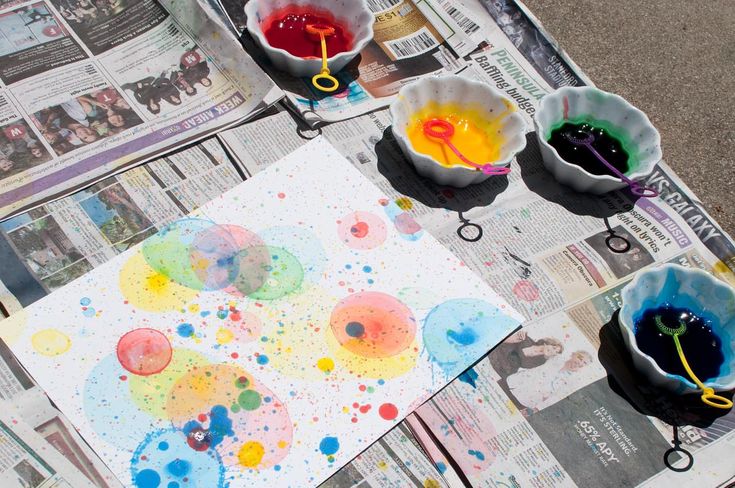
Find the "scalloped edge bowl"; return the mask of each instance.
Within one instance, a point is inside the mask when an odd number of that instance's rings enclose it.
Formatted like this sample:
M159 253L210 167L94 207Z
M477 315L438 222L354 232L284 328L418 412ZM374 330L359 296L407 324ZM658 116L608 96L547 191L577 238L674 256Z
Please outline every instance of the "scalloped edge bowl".
M455 103L484 111L490 119L497 118L497 113L504 117L501 129L506 142L501 148L500 157L493 164L500 167L508 166L517 153L526 147L526 123L513 102L498 91L486 84L454 75L444 75L424 78L401 88L396 99L389 108L392 120L391 130L404 155L411 161L419 174L432 180L439 184L461 188L484 181L491 177L476 169L459 165L447 167L429 156L415 151L408 138L406 132L411 116L432 101L440 104Z
M375 18L369 8L366 0L249 0L244 8L247 19L246 28L255 41L266 54L276 68L299 77L309 77L321 72L321 58L306 59L295 56L283 49L272 47L266 39L261 28L261 22L269 16L272 12L290 5L302 6L307 5L332 13L335 17L346 25L354 37L353 49L328 58L328 66L333 75L341 70L360 53L365 46L372 40L374 35L373 26Z
M679 394L700 392L696 385L686 378L664 372L653 359L638 348L634 332L636 316L644 310L657 307L667 302L676 306L688 308L699 315L712 318L717 327L714 332L721 338L725 361L718 377L703 383L717 391L726 391L735 389L735 289L704 271L672 264L665 265L638 273L634 279L621 290L622 304L618 320L624 341L631 353L634 366L653 384Z
M625 174L632 180L637 180L651 173L655 165L661 161L662 155L660 134L645 114L620 96L592 87L563 87L542 98L539 108L534 118L534 123L544 165L557 181L571 187L578 192L601 194L624 188L628 185L617 177L591 174L579 166L569 163L560 157L557 151L547 141L554 126L564 120L564 99L568 100L568 115L570 119L588 119L607 122L618 130L621 136L635 148L635 167Z

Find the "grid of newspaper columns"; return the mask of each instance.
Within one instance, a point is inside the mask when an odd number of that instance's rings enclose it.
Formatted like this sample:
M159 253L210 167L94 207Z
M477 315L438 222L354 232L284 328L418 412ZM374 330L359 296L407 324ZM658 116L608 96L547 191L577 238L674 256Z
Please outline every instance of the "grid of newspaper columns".
M341 96L315 100L307 82L270 69L245 35L243 52L237 40L243 28L242 0L201 0L197 2L58 0L28 2L9 0L0 10L0 202L0 227L0 313L23 314L23 308L91 270L322 134L357 168L527 318L525 326L325 483L323 487L660 486L667 483L725 485L735 477L735 412L711 419L706 411L686 409L636 379L616 331L614 316L620 305L619 291L639 270L671 262L706 270L735 284L735 243L711 218L696 197L664 162L645 181L662 192L658 199L633 201L621 192L597 197L574 193L554 181L544 168L532 133L508 180L494 180L462 190L440 187L416 176L389 133L390 117L385 108L403 84L421 77L449 71L491 84L516 102L530 123L542 96L560 86L592 84L519 1L510 0L367 0L376 17L376 38L353 70L358 74ZM9 448L0 455L0 486L122 486L111 473L19 365L6 345L0 342L0 436ZM509 368L509 358L523 347L558 343L554 354L530 368ZM421 46L398 52L395 42L421 35L431 39ZM129 167L216 132L214 137L134 168ZM286 98L252 122L229 128L268 107L283 94ZM399 12L412 18L403 28L389 22ZM623 241L631 246L625 253L615 246Z

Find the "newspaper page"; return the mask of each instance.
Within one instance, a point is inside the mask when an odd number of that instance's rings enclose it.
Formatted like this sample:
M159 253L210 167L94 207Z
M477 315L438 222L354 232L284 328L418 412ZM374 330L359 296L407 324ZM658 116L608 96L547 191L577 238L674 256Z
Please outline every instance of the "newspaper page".
M173 0L124 0L93 2L85 0L46 0L4 3L0 17L0 220L88 185L104 177L245 119L252 111L264 109L263 99L273 102L280 95L272 81L242 49L237 39L196 2L177 2Z
M12 405L5 402L0 402L0 485L9 488L91 488L95 486L91 481L87 479L68 461L60 455L38 434L26 424Z
M52 405L45 394L25 372L5 343L0 339L0 403L7 412L15 412L16 417L39 437L36 446L43 446L44 450L64 459L78 475L84 477L96 487L110 488L122 486L115 477L79 435L67 418ZM46 460L53 459L43 455ZM31 484L22 486L39 486ZM3 484L1 486L15 486Z
M0 299L8 315L73 280L157 232L160 227L189 213L202 204L220 195L243 180L216 139L209 139L191 147L115 176L107 178L84 190L16 216L0 223L0 280L7 291Z
M246 31L241 39L248 51L285 91L291 108L303 117L311 127L322 123L343 120L387 106L403 86L423 76L457 72L464 67L463 57L477 47L479 27L459 10L448 6L447 0L368 0L368 5L375 15L374 38L353 62L335 76L340 80L341 88L334 94L329 95L314 89L309 78L297 78L272 68L264 54L254 43ZM235 31L243 32L245 19L244 10L245 1L226 0L220 3L229 16Z

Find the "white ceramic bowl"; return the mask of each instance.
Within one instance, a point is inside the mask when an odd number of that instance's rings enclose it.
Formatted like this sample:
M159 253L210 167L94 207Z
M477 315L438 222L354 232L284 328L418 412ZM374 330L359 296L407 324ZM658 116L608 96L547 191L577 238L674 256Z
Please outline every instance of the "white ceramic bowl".
M305 77L313 76L321 71L321 58L306 59L295 56L285 50L272 47L266 39L260 24L274 12L290 5L303 6L308 5L320 10L329 12L353 34L353 49L328 58L328 66L333 75L341 70L360 53L360 52L373 38L373 25L375 18L369 8L366 0L249 0L244 7L247 18L246 28L258 45L262 48L276 68L288 72L294 76Z
M429 156L415 151L407 136L407 130L411 117L431 102L439 104L455 103L467 108L477 110L486 115L489 120L502 118L499 130L505 142L501 148L499 158L495 161L483 161L478 163L491 163L499 167L508 166L515 155L526 146L526 124L523 118L517 111L515 104L496 90L485 84L454 75L444 75L433 77L427 77L403 87L390 107L392 122L392 132L404 154L414 165L418 173L440 184L461 188L484 181L491 177L479 170L462 165L447 167Z
M592 87L563 87L543 98L534 119L535 127L544 165L556 180L571 187L577 191L600 194L624 188L626 184L621 179L612 176L591 174L580 167L563 160L558 153L548 142L553 128L565 120L565 99L568 107L567 119L576 122L606 122L618 129L618 133L633 148L631 156L632 167L626 174L631 180L637 180L650 174L654 167L662 158L659 134L646 115L621 97Z
M703 383L719 392L735 389L735 290L702 270L686 268L678 265L668 264L662 266L638 273L634 280L624 287L621 294L623 305L620 311L618 320L624 341L631 352L634 365L651 383L679 394L700 392L695 384L686 378L664 372L651 357L640 351L635 336L634 326L636 318L645 310L658 307L668 303L681 308L687 308L698 315L713 319L713 331L722 341L722 347L725 360L718 376Z

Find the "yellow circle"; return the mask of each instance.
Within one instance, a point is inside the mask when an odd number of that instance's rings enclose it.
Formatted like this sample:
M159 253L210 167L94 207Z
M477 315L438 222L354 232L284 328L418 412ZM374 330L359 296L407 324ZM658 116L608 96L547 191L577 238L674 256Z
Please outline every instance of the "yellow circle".
M229 329L224 327L220 327L216 333L216 339L218 344L222 345L226 344L230 342L234 339L234 333Z
M265 453L265 449L261 443L256 441L250 441L243 444L238 453L239 464L247 468L255 468L260 464Z
M40 354L51 357L62 354L69 350L71 346L71 340L67 335L55 329L44 329L32 335L31 342L34 350Z
M136 307L145 310L155 312L161 312L181 309L196 296L197 291L176 283L163 274L159 273L148 264L141 253L137 252L124 264L120 272L119 283L120 289L126 300Z

